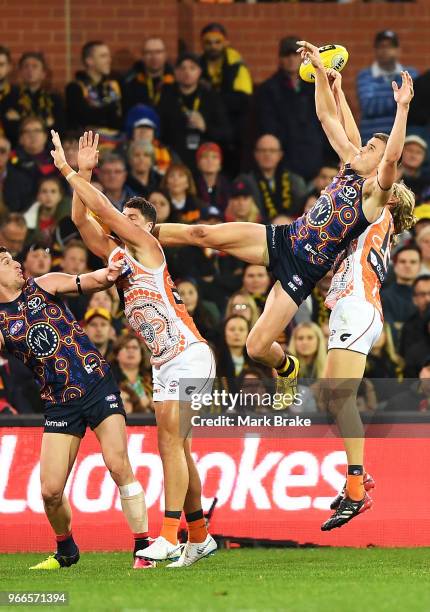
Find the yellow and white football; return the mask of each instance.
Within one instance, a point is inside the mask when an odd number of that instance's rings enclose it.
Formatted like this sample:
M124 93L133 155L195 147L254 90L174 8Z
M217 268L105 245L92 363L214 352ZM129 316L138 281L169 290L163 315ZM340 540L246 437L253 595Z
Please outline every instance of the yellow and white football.
M341 45L333 44L329 44L319 48L319 52L321 56L322 61L325 68L332 68L340 72L342 71L348 61L349 55L347 49ZM309 60L307 59L301 63L299 71L300 77L305 81L311 83L315 82L315 72L313 67Z

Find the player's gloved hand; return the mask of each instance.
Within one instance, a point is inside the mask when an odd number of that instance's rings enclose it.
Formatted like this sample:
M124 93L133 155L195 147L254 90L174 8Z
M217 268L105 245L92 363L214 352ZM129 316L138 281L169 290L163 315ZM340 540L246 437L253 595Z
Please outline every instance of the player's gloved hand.
M107 280L110 282L114 282L121 276L123 269L123 268L125 261L124 259L121 259L114 262L109 263L108 267L107 268Z
M50 151L54 161L54 165L60 170L67 164L67 161L65 155L60 138L58 132L51 130L52 142L55 148L55 149Z
M99 152L97 148L99 140L99 133L88 132L84 132L84 135L79 139L78 162L79 171L92 171L98 164L98 160Z
M296 41L299 46L297 52L301 54L302 60L309 60L314 68L318 68L322 69L323 65L319 51L318 47L306 41Z

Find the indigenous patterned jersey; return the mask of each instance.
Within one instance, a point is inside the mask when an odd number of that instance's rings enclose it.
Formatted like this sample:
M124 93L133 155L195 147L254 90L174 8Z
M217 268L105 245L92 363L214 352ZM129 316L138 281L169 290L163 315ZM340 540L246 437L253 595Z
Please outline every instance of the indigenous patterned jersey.
M289 238L292 250L296 256L309 262L329 268L333 265L338 254L347 247L350 241L362 233L369 224L362 210L362 189L365 178L358 175L351 169L348 163L343 168L323 192L311 210L286 227L286 233Z
M60 297L51 294L41 288L31 277L26 282L19 297L8 303L0 303L0 330L4 339L6 350L19 359L32 370L41 389L41 396L47 405L62 403L82 397L101 379L109 372L109 366L88 338Z
M335 273L325 303L328 308L332 309L338 300L347 296L356 296L370 303L375 306L383 319L382 308L379 291L385 277L390 258L390 245L394 227L393 220L389 210L386 206L380 217L373 223L357 238L351 242L345 257L341 261L338 269Z
M125 260L125 264L131 269L127 277L117 281L117 287L124 292L125 312L128 322L133 329L143 340L151 352L151 364L157 367L171 360L193 343L205 341L198 331L191 317L188 313L170 276L165 262L157 269L147 268L137 261L122 247L117 247L110 255L110 261Z

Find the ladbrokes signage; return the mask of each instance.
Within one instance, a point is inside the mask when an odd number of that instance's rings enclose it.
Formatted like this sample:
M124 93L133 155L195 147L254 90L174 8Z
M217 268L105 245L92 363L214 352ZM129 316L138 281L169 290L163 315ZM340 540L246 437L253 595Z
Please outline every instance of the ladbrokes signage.
M343 528L329 533L320 532L320 524L330 515L329 504L344 482L345 458L340 439L285 439L246 437L236 438L195 439L193 449L203 484L204 506L208 510L215 495L218 501L211 525L212 533L226 536L260 538L326 545L365 546L371 544L382 546L430 546L430 518L428 511L430 496L430 446L427 439L367 439L367 468L376 480L377 487L373 493L375 504L373 509ZM0 428L0 552L52 550L53 536L43 511L39 479L39 458L41 428ZM118 550L131 548L131 537L121 512L117 488L106 471L96 439L92 433L88 433L83 442L66 490L72 505L75 537L83 550ZM151 535L155 536L159 530L163 508L163 482L161 461L157 452L155 427L129 427L128 432L128 447L132 464L146 491Z

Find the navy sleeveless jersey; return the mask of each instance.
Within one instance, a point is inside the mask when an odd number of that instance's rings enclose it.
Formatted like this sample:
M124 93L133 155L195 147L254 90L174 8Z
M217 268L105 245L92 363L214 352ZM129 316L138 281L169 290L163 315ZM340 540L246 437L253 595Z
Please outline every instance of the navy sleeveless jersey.
M19 297L8 303L0 303L0 330L4 338L6 350L19 359L33 371L37 382L41 388L41 396L47 405L67 402L82 397L110 371L109 366L91 342L61 298L48 293L39 286L31 277L26 282Z
M343 168L324 191L312 208L304 215L285 228L292 250L297 257L314 264L329 268L333 265L339 253L348 247L349 243L363 232L370 224L363 213L362 204L362 190L365 179L357 174L351 169L348 163Z

